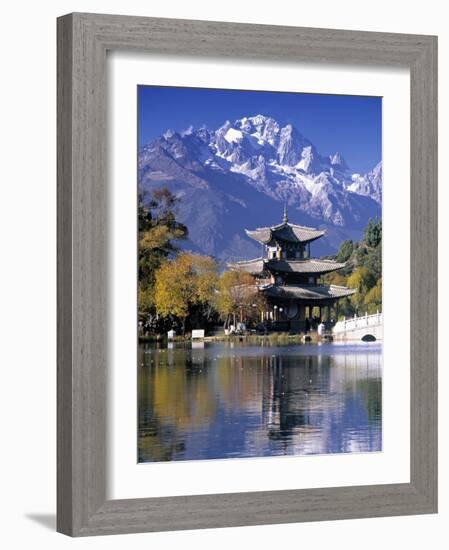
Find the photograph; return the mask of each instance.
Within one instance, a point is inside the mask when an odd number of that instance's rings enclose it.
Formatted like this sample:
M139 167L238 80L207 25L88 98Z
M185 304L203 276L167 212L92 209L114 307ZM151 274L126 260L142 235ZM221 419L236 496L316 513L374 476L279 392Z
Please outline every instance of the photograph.
M448 459L446 373L438 323L449 309L449 295L437 283L447 258L449 186L444 181L444 152L448 143L449 39L443 2L406 6L384 0L370 6L355 0L313 3L271 2L113 2L59 0L42 3L9 2L3 7L2 114L3 146L2 277L3 420L2 540L6 549L85 550L123 549L268 550L292 543L318 550L341 546L346 550L380 550L398 542L407 550L440 549L448 537L449 485L443 468ZM438 167L442 157L443 185L438 184Z
M138 99L138 207L138 463L149 462L375 452L382 451L382 97L150 86L138 85Z

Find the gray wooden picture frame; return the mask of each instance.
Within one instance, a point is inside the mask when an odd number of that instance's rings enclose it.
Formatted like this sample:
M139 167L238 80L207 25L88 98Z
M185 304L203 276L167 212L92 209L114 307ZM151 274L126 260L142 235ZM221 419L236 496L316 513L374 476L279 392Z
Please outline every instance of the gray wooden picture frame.
M221 527L432 513L437 512L437 37L428 36L195 21L75 13L58 18L58 417L57 530L73 536ZM287 61L299 61L408 67L411 75L411 362L411 478L409 483L378 485L117 500L106 500L106 385L108 360L107 349L107 239L106 114L106 54L108 50L131 50L148 53Z

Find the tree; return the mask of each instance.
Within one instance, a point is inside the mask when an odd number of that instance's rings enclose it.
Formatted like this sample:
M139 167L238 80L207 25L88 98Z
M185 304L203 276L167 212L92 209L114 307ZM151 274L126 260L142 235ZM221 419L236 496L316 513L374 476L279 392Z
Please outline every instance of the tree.
M368 252L364 262L364 266L369 270L375 280L382 278L382 244L381 242L373 249L368 250Z
M346 267L335 272L324 275L323 279L326 284L333 284L357 289L357 293L338 302L339 315L350 316L356 313L361 314L366 312L373 313L381 309L382 245L382 223L370 219L364 231L364 238L358 242L354 243L350 240L342 242L334 259L340 262L346 261Z
M354 244L352 240L346 240L341 243L339 249L335 258L336 261L342 263L346 262L350 257L353 252L354 248Z
M382 278L376 281L376 285L369 290L366 294L364 298L364 303L367 309L368 314L372 314L377 312L377 311L381 310L382 304Z
M382 223L380 219L377 223L371 217L365 230L364 237L365 242L368 246L373 248L377 247L380 243L382 238Z
M139 195L138 210L138 226L139 284L138 302L139 318L146 326L152 325L155 313L154 292L155 274L157 270L166 259L177 252L176 241L187 238L187 228L182 224L176 221L175 211L178 200L167 188L155 189L150 195Z
M158 314L164 317L177 318L181 320L183 332L185 332L187 318L194 308L203 307L207 308L213 299L217 282L217 267L215 262L212 258L190 253L180 253L177 257L162 264L155 274L155 307Z
M231 318L234 320L240 316L240 313L244 314L245 318L253 318L266 309L266 302L264 296L258 290L255 279L251 274L237 270L224 271L219 279L218 290L215 302L215 306L226 327L229 323Z
M196 300L191 304L190 315L190 322L193 328L203 328L209 324L216 320L216 312L213 305L217 290L218 280L217 265L213 257L191 254L192 265L195 275L195 282L196 288L195 292ZM197 327L193 327L195 323Z
M165 258L179 250L174 241L186 239L188 232L186 226L176 221L175 210L178 200L167 188L153 190L149 198L143 195L139 196L138 216L139 236L139 281L150 282L154 279L155 268Z
M355 288L357 291L350 299L357 313L361 314L360 308L363 307L366 293L376 284L376 280L374 276L367 267L361 266L356 269L347 279L347 284L349 288Z

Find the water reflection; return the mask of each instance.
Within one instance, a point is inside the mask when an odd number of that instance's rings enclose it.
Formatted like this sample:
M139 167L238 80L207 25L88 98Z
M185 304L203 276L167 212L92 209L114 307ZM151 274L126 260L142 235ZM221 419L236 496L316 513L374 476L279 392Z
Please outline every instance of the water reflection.
M217 343L202 343L186 346L173 345L169 349L141 346L139 350L139 462L292 455L381 451L381 348L379 344L345 345L258 347Z

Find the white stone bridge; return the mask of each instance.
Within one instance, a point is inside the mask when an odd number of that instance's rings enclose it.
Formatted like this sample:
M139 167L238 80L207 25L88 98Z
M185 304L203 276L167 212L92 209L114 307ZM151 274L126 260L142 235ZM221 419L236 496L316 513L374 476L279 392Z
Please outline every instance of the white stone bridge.
M352 341L366 341L383 340L383 318L382 313L371 314L359 317L355 316L352 318L346 318L342 321L338 321L334 326L332 330L332 334L335 340Z

